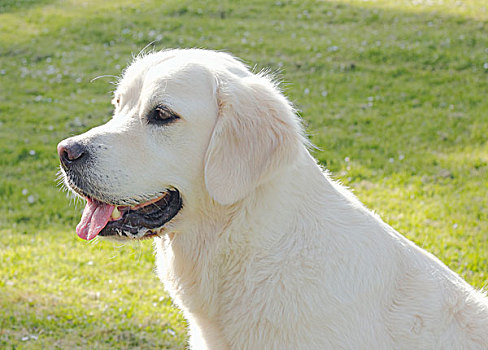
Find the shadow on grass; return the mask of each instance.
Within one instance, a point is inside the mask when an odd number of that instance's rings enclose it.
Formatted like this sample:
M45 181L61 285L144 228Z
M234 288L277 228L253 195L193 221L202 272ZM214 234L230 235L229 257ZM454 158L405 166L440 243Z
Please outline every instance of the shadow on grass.
M50 4L59 1L57 0L2 0L0 3L0 14L4 13L13 12L19 12L28 9L32 7Z

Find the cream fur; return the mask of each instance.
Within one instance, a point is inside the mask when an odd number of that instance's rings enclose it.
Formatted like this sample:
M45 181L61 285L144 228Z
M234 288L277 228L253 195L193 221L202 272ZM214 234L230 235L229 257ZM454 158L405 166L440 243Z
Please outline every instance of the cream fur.
M183 197L183 208L155 240L158 273L166 288L189 322L190 344L193 349L488 349L488 302L483 293L476 291L435 257L411 243L366 208L345 188L332 180L308 152L299 121L291 105L267 76L253 74L241 63L227 54L203 50L170 50L141 56L126 70L115 94L120 99L112 121L79 137L86 144L108 146L97 154L93 172L109 175L95 179L100 192L137 199L171 185L179 189ZM158 129L144 123L144 114L156 103L167 104L181 115L179 122Z

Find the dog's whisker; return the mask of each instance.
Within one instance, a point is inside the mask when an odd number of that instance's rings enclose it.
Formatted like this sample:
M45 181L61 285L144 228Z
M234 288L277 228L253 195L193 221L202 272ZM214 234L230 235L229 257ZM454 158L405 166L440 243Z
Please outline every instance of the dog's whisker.
M162 212L163 210L160 206L155 203L152 204L158 209L158 210Z
M92 83L97 80L102 78L106 78L108 77L112 78L119 79L119 77L114 75L101 75L99 76L98 76L90 80L90 83Z
M144 47L144 48L140 50L138 54L134 57L132 58L136 59L140 58L146 54L145 50L154 45L154 43L158 42L160 40L153 40Z

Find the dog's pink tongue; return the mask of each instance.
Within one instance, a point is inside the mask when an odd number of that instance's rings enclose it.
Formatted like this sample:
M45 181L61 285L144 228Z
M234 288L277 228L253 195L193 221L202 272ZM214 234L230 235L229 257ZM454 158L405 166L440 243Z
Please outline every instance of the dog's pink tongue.
M87 199L87 202L83 212L82 217L79 223L76 228L76 232L79 237L85 240L90 240L96 237L99 233L105 226L109 220L115 207L112 205L91 200L92 199Z

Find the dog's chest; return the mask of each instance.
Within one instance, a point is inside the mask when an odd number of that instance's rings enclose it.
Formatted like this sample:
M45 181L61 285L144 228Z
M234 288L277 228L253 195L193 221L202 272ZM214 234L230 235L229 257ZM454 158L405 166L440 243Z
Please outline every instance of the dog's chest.
M217 273L217 265L213 258L213 252L206 248L196 245L192 242L178 241L178 237L172 240L167 237L165 237L156 242L156 268L158 275L172 298L177 305L187 312L198 314L211 314L215 303L216 290L218 282Z

